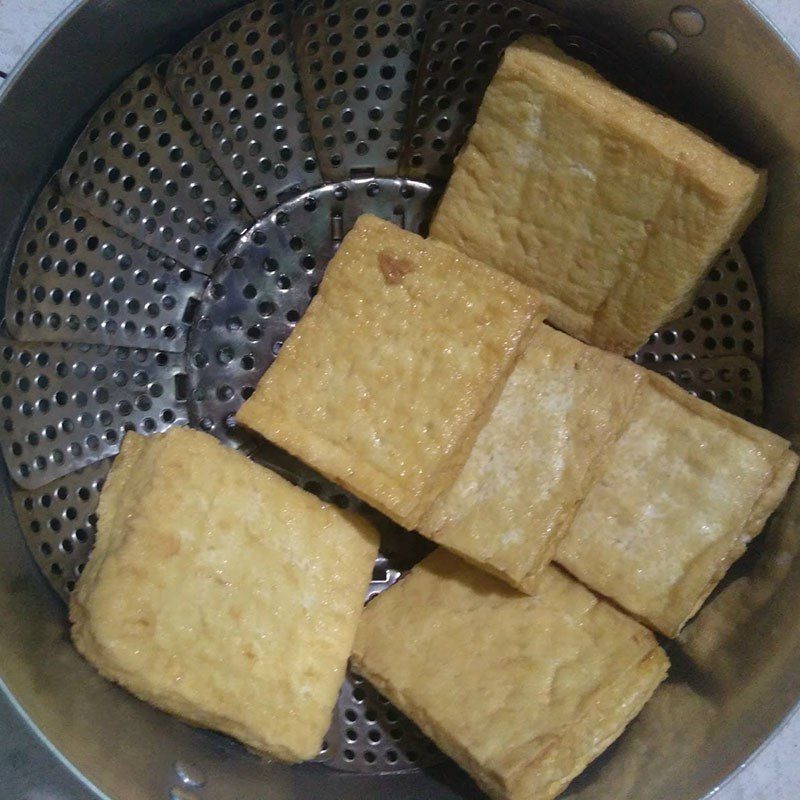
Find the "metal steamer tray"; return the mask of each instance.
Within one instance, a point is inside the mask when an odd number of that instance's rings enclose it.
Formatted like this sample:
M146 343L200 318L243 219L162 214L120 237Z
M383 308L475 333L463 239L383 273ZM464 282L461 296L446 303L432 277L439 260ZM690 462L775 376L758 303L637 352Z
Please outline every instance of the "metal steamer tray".
M797 234L800 71L786 47L747 4L710 0L697 8L660 2L556 2L541 6L514 0L325 0L234 2L83 0L41 40L0 96L2 269L5 275L5 326L0 344L0 439L7 469L0 541L1 722L10 739L0 775L14 796L149 798L463 798L480 794L402 714L355 674L348 675L317 763L290 768L257 758L226 738L184 726L103 681L70 648L63 605L92 548L98 494L126 430L148 433L187 424L201 428L332 502L372 516L383 534L369 595L390 585L429 548L290 457L234 426L233 417L310 303L337 246L358 215L367 211L423 233L505 46L525 32L543 33L623 86L696 124L741 154L770 168L772 193L767 210L742 243L719 256L687 314L656 331L634 358L721 407L791 436L800 430L800 320ZM622 739L567 792L569 797L695 800L711 791L762 742L800 695L800 677L791 660L800 642L800 571L792 569L799 541L792 499L679 642L672 644L673 676Z

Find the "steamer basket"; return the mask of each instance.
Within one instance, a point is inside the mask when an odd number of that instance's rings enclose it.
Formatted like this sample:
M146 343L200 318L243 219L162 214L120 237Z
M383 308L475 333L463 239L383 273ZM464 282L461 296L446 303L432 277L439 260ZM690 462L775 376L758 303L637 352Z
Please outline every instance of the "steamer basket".
M743 239L715 262L687 315L657 330L634 358L703 398L800 442L800 312L799 231L800 73L794 55L746 2L708 0L696 8L653 0L532 4L518 0L304 0L279 2L82 0L47 32L0 92L0 267L3 272L5 325L0 343L0 443L8 472L0 499L0 723L6 735L0 782L7 797L219 800L392 798L478 798L479 791L405 718L357 675L348 675L320 756L314 763L290 768L258 758L222 736L188 727L105 682L71 649L64 607L93 542L97 496L125 431L153 432L184 423L200 427L328 500L373 517L383 534L369 595L385 589L429 548L285 454L235 428L233 416L306 309L338 244L358 215L367 211L423 233L505 45L524 32L541 32L621 85L700 128L771 173L767 209ZM673 672L637 721L566 793L587 800L696 800L707 796L765 740L800 697L800 592L798 498L790 496L769 527L670 651Z

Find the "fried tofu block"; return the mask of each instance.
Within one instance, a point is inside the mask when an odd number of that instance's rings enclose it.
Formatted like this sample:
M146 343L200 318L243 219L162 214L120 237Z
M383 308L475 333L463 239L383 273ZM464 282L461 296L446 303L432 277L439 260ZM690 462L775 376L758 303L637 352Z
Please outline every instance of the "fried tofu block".
M452 488L441 496L421 521L420 532L526 593L534 592L543 567L553 558L589 587L615 601L627 611L665 635L676 636L781 501L796 471L798 460L787 441L692 396L659 375L542 325L534 334Z
M148 702L191 723L228 733L253 749L290 762L316 757L339 692L377 550L377 534L362 522L358 522L200 432L177 428L151 438L128 433L101 494L96 545L71 599L72 638L78 650L104 675Z
M533 592L541 572L554 556L558 543L568 530L578 504L588 492L598 459L618 436L636 396L643 372L630 362L588 346L543 324L536 330L526 350L508 380L500 398L453 487L437 501L419 526L420 532L526 592Z
M586 585L604 595L666 636L676 636L686 621L694 615L730 566L742 553L783 498L797 470L798 458L784 439L722 411L686 393L663 377L647 372L648 388L642 392L626 427L609 453L608 459L578 511L566 536L558 546L556 560Z
M522 595L441 548L418 565L409 575L368 604L359 625L352 658L355 668L419 725L432 740L466 770L494 800L550 800L621 734L666 675L669 662L650 631L610 606L555 567L548 567L534 597Z
M237 414L237 421L270 439L406 527L413 529L438 495L451 486L543 310L538 294L515 280L463 256L443 244L431 242L367 214L357 221L328 267L320 291L256 389Z
M763 205L766 177L693 130L608 84L587 66L568 57L546 40L530 36L509 47L489 87L431 227L432 236L543 291L551 323L565 331L609 351L633 353L658 326L685 310L714 257L738 237Z

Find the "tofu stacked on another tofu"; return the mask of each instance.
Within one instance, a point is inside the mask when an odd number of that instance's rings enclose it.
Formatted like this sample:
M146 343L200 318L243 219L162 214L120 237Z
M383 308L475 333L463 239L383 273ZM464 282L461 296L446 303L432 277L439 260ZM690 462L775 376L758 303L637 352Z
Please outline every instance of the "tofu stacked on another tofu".
M422 533L526 592L535 592L544 567L553 558L587 585L665 635L676 636L781 501L797 471L798 459L786 440L701 401L655 373L544 326L535 333L452 488L438 499L419 526Z
M534 592L542 570L554 557L558 543L567 533L577 508L595 478L600 457L614 441L631 410L642 372L625 360L587 346L543 324L535 332L453 486L435 502L418 527L423 534L500 577L523 591Z
M630 354L642 345L656 328L686 309L712 260L741 234L763 204L766 177L696 132L608 84L587 66L566 56L548 40L531 37L510 46L487 92L431 226L431 236L530 284L544 292L551 322L566 332L608 350Z
M72 638L77 648L101 673L147 701L190 722L230 734L253 749L290 762L316 757L340 689L377 551L377 534L364 522L346 515L200 432L174 428L166 434L146 437L128 433L101 495L96 545L71 599Z
M645 382L633 410L615 443L609 449L597 478L582 502L565 538L558 545L556 560L592 589L608 597L659 632L674 637L696 612L735 560L739 558L784 497L798 469L798 457L784 439L693 397L663 377L644 371Z
M436 497L451 486L504 384L544 312L539 295L516 280L461 255L450 247L427 240L367 214L359 218L328 266L319 293L255 391L238 412L236 420L270 439L408 528L415 528Z

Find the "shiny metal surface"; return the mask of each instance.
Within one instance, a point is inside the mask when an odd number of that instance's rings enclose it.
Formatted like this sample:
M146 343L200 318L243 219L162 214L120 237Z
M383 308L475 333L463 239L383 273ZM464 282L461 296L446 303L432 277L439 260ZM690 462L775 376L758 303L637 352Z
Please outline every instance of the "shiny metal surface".
M0 416L3 432L0 442L6 466L15 482L24 488L35 488L117 452L125 432L132 429L144 434L162 431L173 425L187 423L184 362L182 355L150 350L80 344L47 344L0 339Z
M9 332L19 340L61 341L156 348L169 351L184 351L193 308L208 281L205 276L180 265L172 258L90 215L72 208L61 197L55 181L51 181L36 201L19 241L7 284L5 316Z
M319 170L311 138L289 33L289 12L287 3L265 0L229 14L184 46L170 62L166 84L184 113L253 215L259 216L293 195L320 182Z
M29 561L6 498L2 498L5 529L0 537L0 642L12 643L1 667L8 688L67 760L111 797L140 798L183 792L187 796L256 798L268 791L274 798L382 796L475 797L469 782L449 765L377 779L369 774L351 780L315 764L290 770L257 759L221 737L191 729L144 706L97 677L72 651L65 637L63 612L47 593ZM795 503L790 503L673 650L674 676L619 744L570 791L571 795L602 800L627 796L694 800L709 791L768 733L800 693L793 657L800 640L797 618L798 572L791 569L798 547ZM794 183L795 131L800 129L800 86L794 61L745 6L710 2L703 7L705 26L699 35L674 29L675 50L669 56L651 32L669 24L672 5L646 1L633 7L612 1L602 6L575 1L553 4L590 40L601 39L637 61L657 84L679 85L686 104L665 94L663 102L747 156L770 167L774 185L767 214L743 244L765 301L765 386L768 424L790 437L798 431L797 372L790 367L800 356L795 261L800 252L794 224L800 202ZM25 212L89 114L115 84L147 57L176 50L195 32L234 4L221 2L161 4L144 0L121 26L117 3L84 2L6 90L0 103L0 127L13 155L0 164L10 190L0 201L0 232L5 266ZM757 373L742 377L747 364L715 357L706 364L679 364L687 379L657 351L658 370L675 369L678 381L696 380L708 390L741 398L746 387L758 398ZM55 484L28 494L45 523L89 511L71 504L69 486L62 499ZM755 328L734 339L733 359L761 355ZM771 55L743 74L736 60L755 46ZM58 64L71 64L82 89L50 77ZM381 765L378 757L370 764L368 749L353 751L353 767L375 772ZM202 785L189 785L175 763L191 763L205 776ZM101 46L74 59L82 39L93 31ZM59 137L44 123L42 107L61 115ZM119 758L109 763L106 742L118 742ZM21 740L29 736L23 716L15 717ZM253 454L277 465L276 453ZM68 105L52 94L67 91ZM711 380L700 373L713 362ZM363 715L367 739L372 721ZM71 790L65 772L64 797Z
M201 271L211 272L219 256L251 220L229 182L167 93L162 81L168 64L164 57L156 57L139 68L118 86L94 114L73 147L62 170L60 181L66 200L110 224L117 226L186 266Z
M324 177L329 180L340 180L361 175L392 176L396 173L421 46L427 26L426 19L439 0L381 0L374 2L347 0L336 2L307 0L298 4L292 25L292 30L304 94L309 100L309 115Z
M763 361L764 351L762 310L754 278L742 249L737 245L722 253L699 288L691 308L684 316L665 325L651 335L650 339L635 355L636 363L651 364L689 358L706 358L735 355L745 356L759 364Z
M112 463L113 458L106 458L58 478L35 489L16 488L12 492L12 499L22 533L35 560L55 591L66 601L84 567L94 541L97 505L100 491Z

